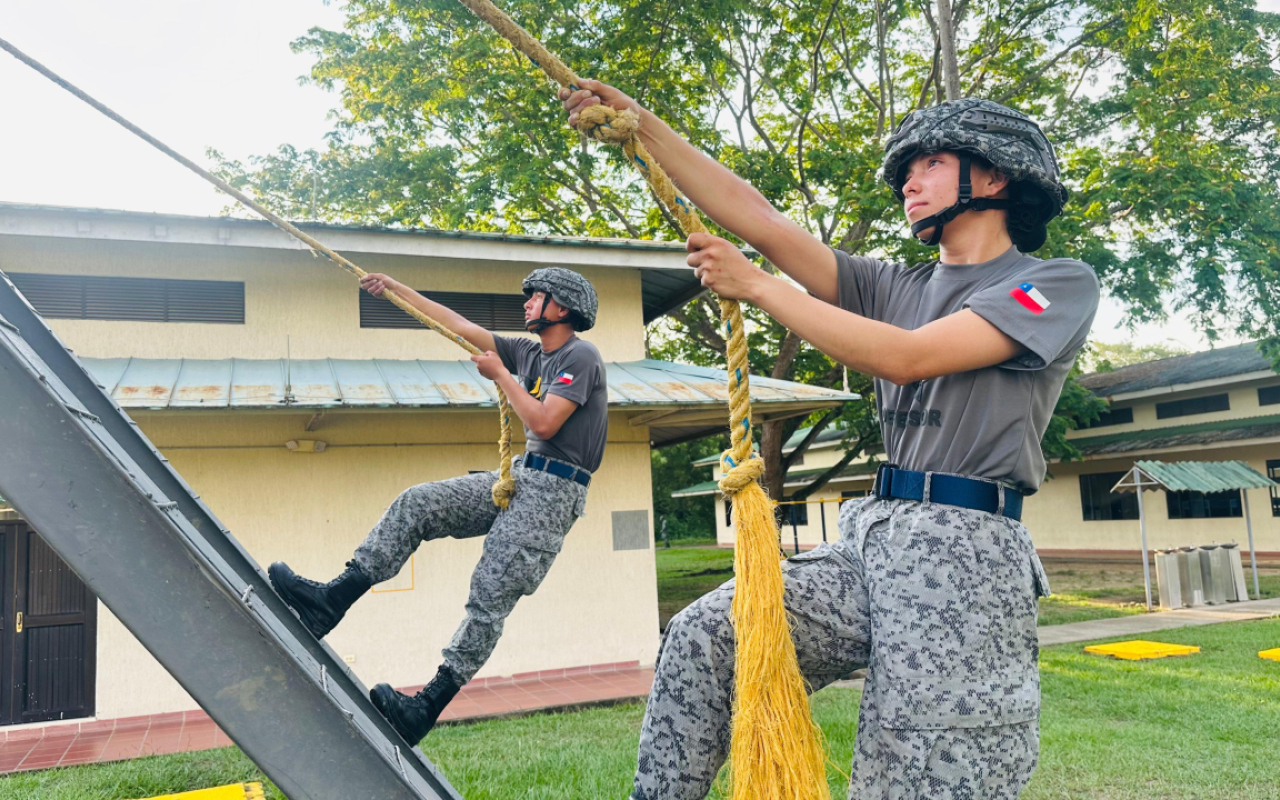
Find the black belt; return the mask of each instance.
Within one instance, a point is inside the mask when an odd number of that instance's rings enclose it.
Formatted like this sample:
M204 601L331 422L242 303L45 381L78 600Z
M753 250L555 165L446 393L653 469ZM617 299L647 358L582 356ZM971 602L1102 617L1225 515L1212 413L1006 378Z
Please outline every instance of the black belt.
M591 482L592 474L588 471L563 462L535 454L527 453L522 457L521 465L525 468L546 472L561 478L573 481L587 487Z
M997 514L1020 521L1024 496L1014 489L989 481L944 474L903 470L888 464L881 464L877 472L873 492L875 496L945 504Z

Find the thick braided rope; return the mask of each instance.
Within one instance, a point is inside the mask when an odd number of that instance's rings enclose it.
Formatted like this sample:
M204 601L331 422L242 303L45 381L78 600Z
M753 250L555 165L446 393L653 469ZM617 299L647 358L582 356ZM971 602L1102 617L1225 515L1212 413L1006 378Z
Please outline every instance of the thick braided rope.
M209 172L166 145L1 38L0 47L41 74L214 185L285 232L306 244L314 255L320 255L359 278L367 274L364 270L249 197L221 178ZM507 508L515 490L515 483L511 473L511 411L508 399L499 387L498 391L501 426L499 443L500 459L500 475L492 490L493 502L503 509ZM399 308L433 330L457 343L472 355L482 352L462 337L427 315L393 292L387 290L383 296Z
M732 609L736 640L735 696L731 750L733 800L824 800L829 797L821 737L810 715L805 682L800 672L783 601L784 587L777 551L774 506L759 483L764 461L753 453L747 346L740 303L720 298L721 322L727 342L731 446L722 456L719 489L733 500L733 519L738 532L735 560L736 586ZM707 230L701 219L636 135L641 121L635 113L597 105L580 112L577 130L602 142L621 145L628 160L640 171L664 207L671 213L686 236ZM562 86L577 90L582 81L562 62L489 0L458 0Z

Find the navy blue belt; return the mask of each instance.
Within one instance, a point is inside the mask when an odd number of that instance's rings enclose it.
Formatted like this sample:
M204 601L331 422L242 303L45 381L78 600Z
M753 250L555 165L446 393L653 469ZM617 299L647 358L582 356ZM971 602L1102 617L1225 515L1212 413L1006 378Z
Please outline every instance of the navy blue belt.
M525 453L522 458L521 465L525 468L546 472L555 476L576 482L586 487L590 484L593 475L588 471L563 462L535 454Z
M945 504L997 514L1020 521L1024 496L1017 490L988 481L945 474L920 472L900 469L888 464L881 464L878 470L873 491L875 496Z

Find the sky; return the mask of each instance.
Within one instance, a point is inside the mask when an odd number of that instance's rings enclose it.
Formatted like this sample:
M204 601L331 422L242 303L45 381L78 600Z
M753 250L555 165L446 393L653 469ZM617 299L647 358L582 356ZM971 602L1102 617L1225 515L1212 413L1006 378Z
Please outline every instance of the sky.
M344 17L340 4L313 0L58 0L4 0L0 5L0 36L181 153L203 165L208 147L236 159L269 152L286 142L303 149L322 146L338 96L299 82L313 61L309 54L294 54L288 45L313 26L340 29ZM216 216L231 202L212 187L10 56L0 52L0 93L5 111L0 140L0 201ZM1123 310L1105 296L1094 325L1094 340L1176 344L1192 350L1207 346L1202 337L1184 320L1140 327L1133 335L1121 327ZM1280 12L1280 0L1259 0L1260 9Z

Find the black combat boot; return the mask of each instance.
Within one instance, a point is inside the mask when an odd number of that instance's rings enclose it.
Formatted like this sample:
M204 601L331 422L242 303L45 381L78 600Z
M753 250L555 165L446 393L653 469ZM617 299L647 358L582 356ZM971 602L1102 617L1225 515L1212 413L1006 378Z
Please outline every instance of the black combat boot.
M430 683L412 697L397 692L388 684L379 684L370 691L370 699L397 732L411 745L416 745L435 725L441 713L461 689L461 680L448 666L442 665Z
M269 579L276 592L298 615L303 624L317 639L321 639L337 625L351 605L371 588L372 583L354 561L349 561L343 573L328 583L323 584L303 578L294 573L284 562L274 562L268 569Z

